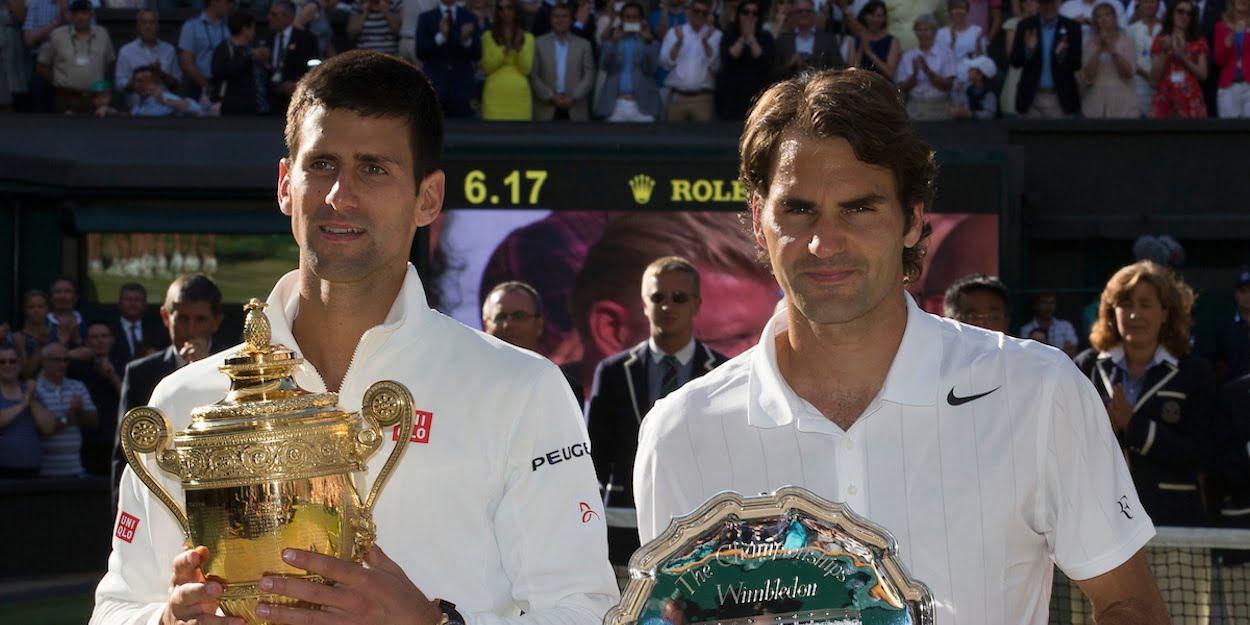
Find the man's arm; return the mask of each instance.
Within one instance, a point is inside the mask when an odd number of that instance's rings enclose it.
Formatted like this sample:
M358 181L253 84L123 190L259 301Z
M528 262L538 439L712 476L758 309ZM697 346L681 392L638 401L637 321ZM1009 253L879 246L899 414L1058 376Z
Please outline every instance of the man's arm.
M1115 569L1093 578L1077 581L1077 585L1091 601L1094 621L1100 625L1168 625L1170 620L1154 576L1146 559L1144 551L1138 551L1135 555Z

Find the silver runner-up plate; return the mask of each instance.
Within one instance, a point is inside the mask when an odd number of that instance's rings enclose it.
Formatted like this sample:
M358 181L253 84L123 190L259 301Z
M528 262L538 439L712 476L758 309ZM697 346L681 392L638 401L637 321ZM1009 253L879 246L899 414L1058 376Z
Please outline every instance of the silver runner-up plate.
M768 495L745 497L729 491L716 495L691 514L674 519L664 533L635 552L629 562L630 578L620 604L606 614L604 625L933 625L935 608L928 587L910 577L898 556L896 541L888 531L853 512L846 504L827 501L802 488L789 486Z

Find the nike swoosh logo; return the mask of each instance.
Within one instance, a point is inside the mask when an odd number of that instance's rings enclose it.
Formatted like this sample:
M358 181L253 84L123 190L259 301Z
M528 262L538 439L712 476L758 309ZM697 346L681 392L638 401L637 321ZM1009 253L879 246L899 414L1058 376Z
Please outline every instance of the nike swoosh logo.
M976 400L991 394L1002 387L997 387L994 389L985 393L964 397L959 397L955 395L953 387L948 394L947 401L950 406L959 406Z

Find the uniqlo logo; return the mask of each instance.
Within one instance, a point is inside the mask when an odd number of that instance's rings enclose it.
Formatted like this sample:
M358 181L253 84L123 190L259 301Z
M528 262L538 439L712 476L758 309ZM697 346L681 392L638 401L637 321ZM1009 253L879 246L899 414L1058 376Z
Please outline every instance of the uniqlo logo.
M127 513L122 512L118 520L115 535L119 538L129 543L133 541L139 522L138 518Z
M414 410L414 423L412 433L409 442L427 444L429 441L433 413L419 410ZM399 438L399 432L400 428L397 424L393 429L392 441L397 441Z

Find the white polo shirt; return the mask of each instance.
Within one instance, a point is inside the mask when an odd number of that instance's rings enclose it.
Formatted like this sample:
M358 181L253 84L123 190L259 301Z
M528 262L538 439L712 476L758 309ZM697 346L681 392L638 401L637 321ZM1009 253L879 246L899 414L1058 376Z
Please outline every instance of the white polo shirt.
M1030 341L1022 341L923 313L907 295L907 327L881 393L845 433L792 390L777 371L775 337L788 329L784 310L771 318L758 345L657 403L642 423L633 483L643 544L667 528L671 517L689 513L713 495L727 489L752 496L788 485L802 486L829 500L841 501L894 534L909 572L933 591L938 624L1045 624L1054 562L1072 579L1086 579L1112 570L1133 556L1155 533L1140 503L1103 407L1093 388L1061 351Z

